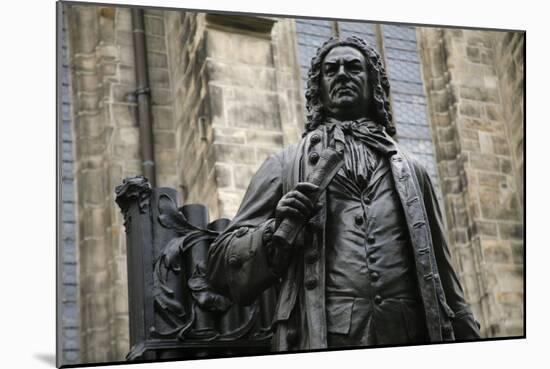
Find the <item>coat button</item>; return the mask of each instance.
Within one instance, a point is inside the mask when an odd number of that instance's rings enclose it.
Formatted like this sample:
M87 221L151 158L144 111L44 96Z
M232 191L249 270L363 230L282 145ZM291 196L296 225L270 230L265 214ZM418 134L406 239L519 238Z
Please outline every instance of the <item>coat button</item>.
M376 272L372 272L370 275L372 281L375 282L379 280L379 274Z
M238 229L235 234L236 237L241 237L245 235L248 231L248 228L246 227L242 227Z
M229 257L228 262L229 266L233 268L233 269L237 269L241 267L242 265L241 259L236 256L237 255L233 255Z
M315 165L319 160L320 155L316 152L312 152L309 157L309 160L310 164Z
M373 236L369 236L367 237L367 241L369 244L373 244L375 242L375 238Z
M296 344L297 343L298 335L297 330L294 328L289 328L286 335L287 343L292 346Z
M359 214L355 216L355 221L356 225L360 225L359 226L363 224L364 220L362 215Z
M313 264L317 261L319 257L319 253L315 250L308 252L305 256L305 260L307 264Z
M382 298L380 295L376 295L374 298L374 302L378 305L381 304L383 299Z
M367 205L371 205L372 201L371 199L367 197L366 199L365 197L365 204Z
M376 257L371 255L371 256L368 257L368 262L372 264L376 262L377 260L377 258Z
M305 285L306 289L311 290L318 286L317 285L318 283L316 279L311 278L311 279L306 280Z
M312 135L312 136L310 141L312 145L316 145L317 144L321 141L321 137L317 134L316 134Z

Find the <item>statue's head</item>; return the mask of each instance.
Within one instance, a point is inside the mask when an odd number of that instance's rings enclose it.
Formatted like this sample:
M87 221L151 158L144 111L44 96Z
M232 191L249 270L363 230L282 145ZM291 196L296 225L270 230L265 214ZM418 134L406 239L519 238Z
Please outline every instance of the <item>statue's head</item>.
M360 38L352 36L344 39L331 38L320 47L312 60L308 76L306 95L307 118L306 132L311 131L324 122L326 118L332 117L338 120L354 120L364 117L373 120L384 128L389 135L395 135L395 128L392 122L389 97L390 87L380 56L377 51Z

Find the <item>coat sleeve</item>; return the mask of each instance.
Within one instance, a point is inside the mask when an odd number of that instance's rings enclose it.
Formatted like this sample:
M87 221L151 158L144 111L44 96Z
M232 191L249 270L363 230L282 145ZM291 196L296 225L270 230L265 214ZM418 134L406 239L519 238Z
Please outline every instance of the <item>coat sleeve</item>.
M260 293L277 281L278 275L273 265L272 249L269 241L273 232L275 211L278 202L282 196L282 162L280 156L271 155L262 165L252 179L237 214L229 226L214 242L210 247L207 265L209 279L212 286L218 291L242 305L247 305L253 302Z
M416 163L415 168L423 194L425 207L427 214L439 276L444 292L446 302L454 313L452 320L453 329L456 339L461 340L477 339L480 338L479 324L475 319L471 310L468 304L465 300L463 291L457 275L453 267L443 224L441 210L432 182L428 174L424 168Z

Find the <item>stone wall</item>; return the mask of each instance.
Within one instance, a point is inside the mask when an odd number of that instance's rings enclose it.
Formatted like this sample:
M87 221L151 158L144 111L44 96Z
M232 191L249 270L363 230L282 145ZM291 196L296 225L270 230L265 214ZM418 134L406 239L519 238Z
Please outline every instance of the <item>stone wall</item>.
M268 18L226 17L196 13L166 12L170 69L174 84L174 106L178 154L177 169L185 203L201 202L208 205L212 219L220 217L232 217L236 212L252 175L268 155L282 149L283 144L297 141L303 124L298 84L293 84L296 71L291 22L279 22L272 31L274 20Z
M78 199L78 238L80 278L80 307L82 362L94 362L123 360L129 349L128 334L128 319L126 247L122 216L114 201L114 189L124 178L142 173L139 143L139 131L136 119L134 55L130 9L86 6L66 6L71 28L71 61L72 69L76 158L75 162ZM158 185L176 187L177 183L173 167L175 159L175 141L173 135L172 96L168 71L162 11L149 10L144 13L152 100L152 113Z
M522 126L522 120L509 121L505 115L507 101L502 96L502 75L498 73L496 50L500 49L503 37L502 33L428 28L419 29L425 82L428 98L436 154L447 218L447 226L454 260L467 297L482 325L482 334L486 337L521 335L523 331L523 226L518 176L514 164L516 151L512 149L511 138L507 133L510 126L517 133L517 125Z
M524 189L523 185L524 181L524 121L524 85L525 81L524 70L525 34L517 32L501 32L496 35L495 44L495 64L497 72L499 76L500 88L500 93L504 108L503 113L503 117L506 123L507 135L510 143L515 170L515 178L522 211L524 203Z

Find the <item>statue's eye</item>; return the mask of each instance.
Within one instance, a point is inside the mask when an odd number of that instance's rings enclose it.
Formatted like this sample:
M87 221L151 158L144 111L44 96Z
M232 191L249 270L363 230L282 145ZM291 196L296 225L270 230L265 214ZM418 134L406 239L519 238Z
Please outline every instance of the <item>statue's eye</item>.
M352 73L357 74L362 72L362 70L361 65L357 64L351 64L348 68L349 72Z
M324 74L327 76L333 76L336 72L336 67L334 66L326 66L324 70Z

